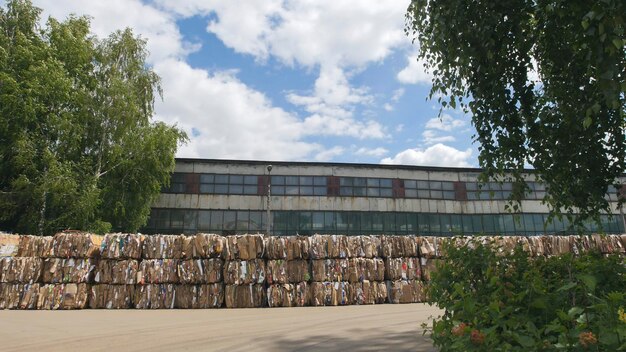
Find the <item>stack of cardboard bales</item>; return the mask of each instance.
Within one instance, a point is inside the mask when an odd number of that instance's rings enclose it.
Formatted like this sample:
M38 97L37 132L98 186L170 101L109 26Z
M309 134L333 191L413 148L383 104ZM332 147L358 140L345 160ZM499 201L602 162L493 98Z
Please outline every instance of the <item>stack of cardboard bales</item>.
M382 236L382 253L385 260L385 277L387 281L388 299L389 303L413 303L425 301L424 296L424 287L422 283L422 271L418 254L418 246L420 242L417 237L408 235L409 236Z
M20 237L8 234L0 233L0 309L33 309L37 307L37 300L42 267L42 262L41 258L26 256L18 256L19 249Z
M137 275L137 283L135 287L134 300L134 304L136 308L145 309L159 309L166 308L173 309L175 306L175 285L179 283L178 272L178 264L183 255L184 236L180 235L153 235L144 237L142 245L142 257Z
M353 300L352 287L348 281L349 265L349 249L347 237L343 235L313 235L310 239L311 276L313 281L311 283L311 305L316 306L328 306L347 305L351 304Z
M309 251L310 245L309 238L301 236L283 237L270 236L265 238L265 247L267 260L266 265L267 299L269 307L284 307L305 306L310 304L310 297L309 282L311 278L309 266Z
M113 233L115 234L106 234L100 247L101 257L96 267L94 278L94 284L91 288L89 304L90 308L123 309L134 307L134 298L135 284L137 284L138 273L142 250L143 236L139 234L131 234Z
M359 305L364 304L376 304L385 303L388 293L385 281L385 263L382 257L382 246L381 237L377 236L349 236L346 238L348 247L348 265L347 280L351 286L351 298L350 303Z
M225 285L225 304L227 308L245 308L262 307L266 305L266 291L264 286L266 274L265 271L265 262L263 258L265 253L264 236L259 234L252 234L248 235L239 235L229 236L225 238L224 259L225 259L223 276Z
M177 272L180 285L175 285L175 292L174 307L179 308L190 309L209 308L218 308L222 306L224 299L224 290L223 275L224 261L222 257L225 244L225 237L217 235L200 233L192 236L188 236L183 238L182 258L179 262Z
M89 285L92 281L100 246L103 240L103 236L79 232L62 232L53 236L50 242L45 243L42 254L43 258L42 284L39 290L37 309L82 309L86 307L88 302Z

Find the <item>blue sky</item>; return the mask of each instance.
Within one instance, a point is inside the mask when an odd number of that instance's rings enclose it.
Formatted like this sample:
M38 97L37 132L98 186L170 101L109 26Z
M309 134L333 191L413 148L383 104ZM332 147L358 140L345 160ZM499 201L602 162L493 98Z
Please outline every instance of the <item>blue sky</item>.
M477 151L471 137L473 132L469 117L457 110L444 110L441 119L437 119L439 107L436 101L426 101L430 86L430 76L416 59L416 47L404 34L404 14L409 1L289 0L229 1L188 0L174 1L164 0L146 1L132 0L88 1L66 0L34 0L35 5L44 9L44 15L63 19L71 13L90 15L94 34L102 37L115 30L129 27L148 40L149 63L162 78L165 99L156 103L156 119L177 125L189 134L191 142L179 148L178 157L383 163L446 166L477 166Z

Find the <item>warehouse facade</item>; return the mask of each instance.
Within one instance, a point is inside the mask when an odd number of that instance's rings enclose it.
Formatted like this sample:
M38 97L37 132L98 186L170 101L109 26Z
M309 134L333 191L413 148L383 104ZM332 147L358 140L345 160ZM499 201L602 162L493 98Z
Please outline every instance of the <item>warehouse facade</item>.
M337 163L242 161L231 160L177 159L170 186L164 190L153 208L147 226L142 230L147 233L186 233L207 232L223 234L267 232L268 226L272 235L349 234L413 234L446 236L456 234L487 234L522 235L570 233L568 219L557 220L545 226L548 210L541 202L546 190L531 171L525 176L532 191L522 200L520 214L510 214L507 209L507 200L512 191L512 184L492 182L481 184L478 180L481 169ZM624 233L624 217L617 207L618 190L612 187L607 195L613 210L613 215L603 215L601 227L591 222L588 226L589 232ZM626 177L618 182L626 183Z

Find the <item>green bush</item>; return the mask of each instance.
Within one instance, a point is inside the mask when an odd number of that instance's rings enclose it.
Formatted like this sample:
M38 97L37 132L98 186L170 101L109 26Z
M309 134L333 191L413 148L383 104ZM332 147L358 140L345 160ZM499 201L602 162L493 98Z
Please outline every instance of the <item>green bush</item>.
M499 248L469 238L467 246L456 246L449 242L444 245L446 259L433 274L428 290L432 303L444 310L444 314L433 321L432 336L435 345L444 351L626 351L626 270L623 259L617 255L606 256L592 252L577 256L569 254L560 256L532 258L518 246L512 253L505 253Z

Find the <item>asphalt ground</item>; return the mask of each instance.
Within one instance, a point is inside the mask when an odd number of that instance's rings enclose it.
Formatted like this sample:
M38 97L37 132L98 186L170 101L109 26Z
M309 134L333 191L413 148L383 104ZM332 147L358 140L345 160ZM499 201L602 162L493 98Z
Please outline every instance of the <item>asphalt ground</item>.
M435 351L429 338L423 335L422 323L431 321L433 316L441 314L440 310L425 304L407 304L397 305L383 305L326 307L184 310L89 310L67 311L0 311L0 351L239 351Z

